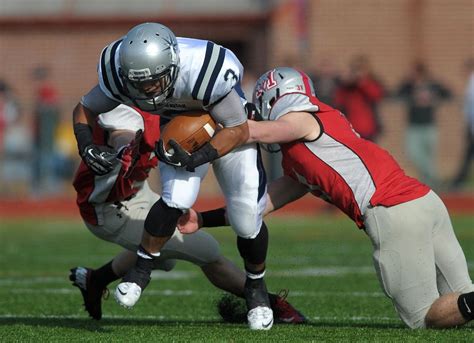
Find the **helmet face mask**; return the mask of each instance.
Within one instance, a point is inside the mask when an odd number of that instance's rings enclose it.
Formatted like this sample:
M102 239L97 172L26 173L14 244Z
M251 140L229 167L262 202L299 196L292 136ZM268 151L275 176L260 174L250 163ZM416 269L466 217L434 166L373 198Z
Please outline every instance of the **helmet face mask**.
M124 90L129 97L134 100L143 100L155 105L159 105L171 94L178 75L179 65L178 43L176 38L172 31L165 26L155 23L145 23L132 28L123 39L119 52L119 58L120 64L119 73L123 86Z
M174 85L174 81L173 73L177 72L177 67L173 67L161 73L140 78L130 75L126 78L122 76L125 91L134 99L139 100L149 100L159 98L163 95L168 94Z

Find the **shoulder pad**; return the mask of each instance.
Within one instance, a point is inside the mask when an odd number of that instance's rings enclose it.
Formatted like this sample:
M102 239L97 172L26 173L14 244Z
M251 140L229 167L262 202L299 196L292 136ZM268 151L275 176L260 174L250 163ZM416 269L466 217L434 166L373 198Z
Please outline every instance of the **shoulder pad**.
M207 42L204 60L196 81L192 90L192 95L193 99L199 100L203 101L203 106L209 106L222 98L229 93L240 80L243 70L241 63L233 53L229 50L212 42Z
M122 41L122 38L115 41L105 47L101 53L98 69L98 75L100 88L107 96L116 101L121 102L125 102L129 99L124 94L123 87L119 76L118 57L118 50Z

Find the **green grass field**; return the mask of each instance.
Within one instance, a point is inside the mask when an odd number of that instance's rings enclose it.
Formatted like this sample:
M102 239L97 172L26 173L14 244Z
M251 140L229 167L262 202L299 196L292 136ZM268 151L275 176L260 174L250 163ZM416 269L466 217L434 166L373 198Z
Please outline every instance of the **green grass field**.
M140 342L215 342L296 342L300 341L331 342L375 341L382 342L474 342L474 326L453 330L405 330L389 301L382 293L372 266L370 242L363 232L356 229L352 222L343 217L324 216L310 219L275 218L269 219L270 235L267 282L269 289L275 292L283 288L290 289L289 300L310 319L310 324L301 326L277 325L268 332L252 332L244 325L221 323L214 304L222 293L208 283L197 268L181 261L174 271L154 278L137 305L131 310L122 309L111 297L103 304L104 318L99 322L88 318L82 307L82 301L78 289L71 286L68 277L69 268L78 265L97 267L109 260L120 248L96 239L78 220L35 220L13 221L1 219L0 226L0 342L26 342L84 341L99 342L121 341ZM453 218L456 232L465 252L470 268L470 274L474 275L474 216L458 216ZM235 235L228 229L213 229L213 233L221 243L224 254L241 265L235 245Z

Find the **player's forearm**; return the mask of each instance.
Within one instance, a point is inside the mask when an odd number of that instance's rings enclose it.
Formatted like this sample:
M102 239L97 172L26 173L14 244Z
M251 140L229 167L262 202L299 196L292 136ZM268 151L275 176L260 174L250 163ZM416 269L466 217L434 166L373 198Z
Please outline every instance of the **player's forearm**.
M264 213L264 215L279 209L287 204L292 202L300 198L305 195L308 191L306 187L287 176L283 176L269 183L267 187L267 204Z
M92 127L94 126L95 122L96 115L91 111L85 107L80 103L78 103L74 109L73 112L73 124L79 124L77 123L87 124Z
M242 124L235 127L225 128L222 129L217 132L210 142L217 151L219 157L225 155L232 150L237 147L241 145L246 143L249 133L249 129L246 121L245 123Z
M256 121L250 120L248 121L249 129L249 136L247 143L257 142L267 144L277 144L290 142L304 138L307 134L311 133L313 128L317 129L316 122L313 118L308 124L303 120L296 121L292 120L287 121L285 117L289 117L294 113L290 113L278 120L272 121Z
M300 184L287 176L284 176L276 180L275 180L268 184L268 189L266 206L262 215L265 216L274 211L298 199L307 194L307 190L305 186ZM197 222L198 228L207 227L217 227L228 226L230 225L226 214L226 207L216 209L202 212L196 212L197 216Z
M88 122L93 122L92 113L88 110L83 105L79 103L73 110L73 128L76 139L78 146L79 153L81 154L87 146L93 143L92 125Z

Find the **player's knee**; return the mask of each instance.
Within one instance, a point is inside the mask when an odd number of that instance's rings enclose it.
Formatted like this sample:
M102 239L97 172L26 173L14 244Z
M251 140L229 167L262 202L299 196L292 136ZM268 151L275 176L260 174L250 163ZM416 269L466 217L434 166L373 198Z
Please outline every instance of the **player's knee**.
M166 204L162 198L153 205L148 214L145 220L144 227L147 232L151 235L157 237L166 237L171 236L175 230L177 222L182 213L183 212L179 209L171 207Z
M260 228L262 224L262 216L257 210L257 206L251 206L247 204L240 202L228 206L227 211L227 215L229 222L232 227L234 231L239 237L247 239L252 239L256 237L259 233Z
M429 310L429 308L427 308L420 311L415 312L411 313L399 313L401 319L406 326L411 329L422 329L427 327L427 320L429 320L427 315Z

